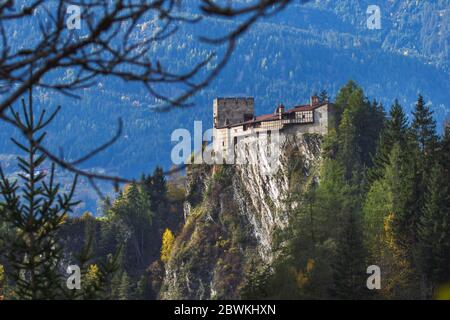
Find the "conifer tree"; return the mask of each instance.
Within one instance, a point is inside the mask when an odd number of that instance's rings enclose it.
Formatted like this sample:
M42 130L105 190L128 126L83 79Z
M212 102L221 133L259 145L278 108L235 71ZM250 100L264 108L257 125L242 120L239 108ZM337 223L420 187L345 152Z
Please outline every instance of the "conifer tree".
M423 97L419 95L415 110L413 114L412 130L416 145L414 150L414 159L416 163L415 178L413 201L412 201L410 210L417 213L412 218L413 233L411 239L412 244L416 244L417 240L417 223L418 225L420 215L424 209L427 189L427 185L429 184L430 170L434 165L436 158L436 149L438 141L436 130L436 124L433 118L431 109L425 103Z
M72 200L77 180L76 175L68 194L60 193L60 185L55 182L55 167L53 163L48 174L43 170L39 170L47 159L36 147L37 143L41 144L45 136L41 131L47 126L56 115L59 109L45 119L45 110L36 119L33 111L31 89L28 107L22 99L23 115L11 108L11 113L16 124L27 134L24 142L12 138L13 143L27 155L18 157L18 164L22 171L19 176L23 184L19 185L19 180L10 181L0 167L0 191L5 203L0 204L0 217L10 226L15 228L15 232L8 233L8 237L4 242L6 246L5 254L11 269L10 276L15 285L16 294L22 299L50 299L61 298L62 288L60 265L62 250L57 238L57 233L67 216L79 202Z
M327 102L328 100L328 94L326 90L325 89L321 91L319 97L319 101L323 103L323 102Z
M450 192L448 183L450 160L449 154L450 134L450 129L447 127L439 152L439 157L435 164L431 170L427 186L427 190L424 209L419 224L419 233L418 256L420 265L432 292L436 287L450 281Z
M406 116L401 105L399 104L396 98L393 105L392 105L389 113L390 117L389 121L387 125L388 137L389 140L386 142L392 146L392 145L397 142L401 145L405 138L408 129L408 125Z
M409 144L403 149L399 143L395 143L391 151L389 162L385 169L384 178L384 184L389 187L391 198L391 213L394 213L392 219L393 237L399 246L407 252L412 253L412 249L416 236L418 219L420 215L420 209L417 202L418 193L416 177L417 167L414 158L414 154L411 150Z
M268 294L270 284L269 284L272 276L272 272L270 266L266 265L260 266L259 264L252 262L250 266L250 270L246 273L245 277L245 281L243 286L240 291L241 299L263 299L268 298L269 292Z
M433 113L430 109L425 103L422 95L419 95L413 115L414 116L412 124L412 128L416 138L418 145L419 149L423 155L432 156L437 143L436 124L433 118Z
M348 181L352 180L357 184L365 183L365 177L364 168L372 166L372 158L375 153L378 138L380 132L384 125L385 117L383 107L375 101L371 104L364 96L364 91L351 80L348 84L341 89L336 99L335 111L335 117L337 121L337 157L346 169L345 177ZM330 141L327 141L327 147L330 147Z
M373 162L373 168L370 169L369 174L369 178L371 182L381 178L383 174L385 166L388 164L391 151L395 143L399 143L402 148L405 148L408 131L408 127L407 120L402 107L396 99L389 112L389 118L386 123L386 126L380 135L376 153Z
M124 271L121 276L121 280L120 282L118 299L121 300L128 300L130 296L131 292L131 286L130 279L127 273Z
M416 280L411 265L411 252L410 241L413 230L411 222L415 216L415 212L409 210L414 188L414 162L411 157L405 157L398 141L393 147L381 178L376 180L372 183L365 199L363 209L365 242L370 254L370 260L384 271L382 291L379 293L385 298L410 298L414 293L412 284Z
M110 209L110 218L115 222L119 229L122 229L120 238L126 237L130 248L126 250L125 255L128 257L126 263L130 265L132 264L139 269L144 269L148 262L144 252L149 244L150 231L153 219L153 213L150 208L149 200L147 195L141 186L135 183L131 183L125 187L124 191L120 194ZM122 240L118 239L119 243Z
M28 106L22 98L22 114L11 108L12 120L24 132L25 142L12 138L13 142L26 156L18 156L18 166L22 171L19 175L19 179L12 181L7 178L0 165L0 195L4 198L0 204L0 225L5 226L7 231L0 233L2 248L0 253L7 262L8 267L6 271L9 279L14 287L14 298L21 299L77 299L90 298L85 292L90 292L91 296L103 290L108 277L115 270L115 261L113 257L101 265L99 269L99 280L94 287L84 286L82 290L69 290L66 286L66 266L62 265L63 248L57 234L78 202L73 200L77 177L75 177L68 193L61 192L61 185L55 181L55 164L51 162L51 168L49 172L41 169L46 163L46 157L42 154L37 146L43 142L45 135L43 131L57 115L59 108L46 118L46 109L40 112L39 116L35 117L32 101L32 92L30 88ZM85 245L81 252L76 255L77 261L73 262L80 267L83 278L87 273L87 262L92 259L92 237Z
M362 233L360 223L353 212L347 218L342 232L338 240L337 246L336 259L333 265L333 274L334 284L331 290L333 296L340 299L362 299L366 297L366 253L363 244Z
M141 180L144 184L145 191L147 192L151 206L151 210L155 213L159 209L161 204L162 204L166 201L167 193L167 183L165 178L163 169L158 165L154 170L153 175L143 176Z
M137 283L136 288L136 296L138 299L145 300L149 299L150 297L148 276L146 272L145 274L141 275Z
M341 162L345 169L345 178L350 181L353 173L355 169L361 162L360 156L361 150L356 141L357 131L356 127L354 123L355 122L350 109L345 109L342 116L342 119L339 126L339 132L338 141L339 145L338 158L340 162Z

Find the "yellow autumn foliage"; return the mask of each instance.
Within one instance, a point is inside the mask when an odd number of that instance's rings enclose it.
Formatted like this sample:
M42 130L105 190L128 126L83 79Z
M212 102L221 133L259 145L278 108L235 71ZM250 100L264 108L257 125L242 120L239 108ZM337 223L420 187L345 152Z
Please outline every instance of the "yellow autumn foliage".
M4 286L6 281L4 266L0 264L0 300L4 300L3 289Z
M393 224L395 217L395 213L391 212L384 218L383 231L384 229L383 242L384 248L381 253L381 264L385 270L384 284L381 291L384 296L388 298L395 298L399 291L404 291L410 281L412 274L412 268L405 251L397 244L393 228Z
M315 263L314 259L308 259L306 269L306 270L309 274L313 269L315 265Z
M313 271L315 264L315 263L314 259L309 258L306 264L306 267L304 271L302 270L298 271L297 274L296 279L297 285L301 288L308 284L308 283L310 279L311 272Z
M162 240L161 255L161 261L165 263L168 261L173 247L174 242L174 238L173 234L170 229L166 228L163 234Z
M450 300L450 283L448 283L446 284L441 286L436 290L435 299L438 300Z
M0 264L0 289L5 281L5 273L4 266Z
M92 264L90 265L89 265L86 276L86 279L88 283L93 284L97 283L99 280L99 269L97 265L96 264Z

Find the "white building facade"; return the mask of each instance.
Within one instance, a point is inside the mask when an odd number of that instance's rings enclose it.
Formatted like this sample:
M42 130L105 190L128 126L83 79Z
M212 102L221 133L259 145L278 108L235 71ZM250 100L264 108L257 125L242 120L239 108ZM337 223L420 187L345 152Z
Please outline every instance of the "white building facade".
M236 148L251 142L264 141L271 142L271 138L280 137L280 135L303 133L314 133L323 135L327 133L333 116L333 105L327 101L320 101L316 95L310 98L310 104L295 106L287 110L283 105L279 105L275 110L273 114L268 114L254 117L254 98L216 98L213 105L214 113L213 140L213 147L215 155L223 155L229 157L237 152Z

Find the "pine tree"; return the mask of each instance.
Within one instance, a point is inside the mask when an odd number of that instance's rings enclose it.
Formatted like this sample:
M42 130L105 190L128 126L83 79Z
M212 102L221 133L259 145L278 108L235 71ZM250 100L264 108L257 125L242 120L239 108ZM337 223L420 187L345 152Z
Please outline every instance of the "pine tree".
M415 110L413 113L414 118L412 124L412 128L416 137L418 144L419 149L423 155L432 156L437 143L436 124L433 118L433 113L430 109L425 103L422 96L419 95Z
M411 153L410 147L402 148L399 143L395 143L391 151L389 163L386 167L384 176L385 182L391 192L392 200L392 213L395 213L393 217L392 226L395 240L400 247L409 252L412 252L412 247L416 238L418 217L420 216L420 208L417 203L418 193L416 177L417 165L414 160L414 153Z
M110 210L111 219L119 229L123 229L117 241L121 242L121 238L126 237L128 242L128 248L126 252L127 259L126 263L129 265L133 264L138 270L147 267L148 259L145 255L146 248L150 245L150 232L153 220L153 213L150 208L150 204L147 195L141 186L135 183L131 183L125 187L124 191L121 193L113 204Z
M411 209L409 210L416 212L412 221L412 225L414 232L411 240L413 246L417 241L417 225L419 221L420 214L423 210L425 205L425 197L427 190L427 186L429 183L429 172L436 160L436 149L438 141L436 130L436 125L429 107L425 103L422 96L419 95L415 110L413 113L414 117L412 124L412 129L416 144L414 159L416 163L414 191L414 202L411 203Z
M401 146L405 138L408 129L408 125L406 116L401 105L399 104L396 98L393 105L392 105L389 113L390 117L387 127L389 140L388 143L391 144L398 142Z
M86 298L86 291L89 287L84 285L83 290L68 290L64 281L67 275L65 269L61 271L63 248L58 235L69 214L79 202L72 200L77 182L76 175L68 193L60 193L61 185L55 182L55 164L51 162L51 168L49 172L38 169L45 164L46 158L40 151L37 146L42 145L45 135L42 131L57 115L59 108L46 118L46 109L41 111L38 117L35 116L32 101L32 92L30 88L28 107L22 99L23 110L21 114L11 108L12 119L17 127L22 128L25 133L25 142L12 139L14 143L26 156L18 156L18 166L22 171L19 175L20 180L10 181L5 174L0 165L0 194L5 202L0 203L0 226L6 226L5 232L0 232L2 249L0 253L7 263L8 267L7 272L8 278L14 286L14 298L21 299L73 299ZM115 259L112 257L102 264L99 270L99 281L95 287L88 290L93 294L104 290L108 276L115 270ZM76 255L77 260L73 262L80 267L83 278L88 272L87 262L92 259L92 236L81 251Z
M141 179L144 185L145 190L148 195L151 206L152 211L156 212L160 207L167 199L167 183L165 178L163 169L158 166L154 169L153 175L146 176L144 175Z
M268 298L268 291L272 274L270 266L266 265L261 266L256 263L251 262L250 270L246 273L244 284L240 291L241 299L263 299Z
M119 285L118 295L118 299L121 300L129 300L131 288L130 279L127 273L124 271L121 276L120 287Z
M337 244L336 260L333 266L333 271L334 285L331 291L334 297L342 299L362 299L366 297L366 253L363 245L362 232L359 222L354 213L349 215Z
M319 96L319 101L323 103L328 101L328 94L326 90L324 90L326 89L322 90Z
M439 285L443 284L450 281L450 192L448 182L450 157L449 156L449 142L450 138L449 129L447 128L439 153L439 158L431 170L427 186L427 190L424 209L419 224L419 233L418 256L421 268L432 291Z
M345 177L348 181L352 179L352 175L355 170L361 162L361 149L356 140L358 132L356 127L354 123L355 122L350 109L345 109L342 116L342 119L339 126L338 145L339 143L338 152L338 158L345 168Z
M149 287L148 281L147 274L142 274L144 275L141 275L137 283L136 288L136 297L141 300L147 300L150 298Z
M409 298L414 297L415 288L411 285L416 281L411 265L411 249L410 244L414 228L412 222L416 216L416 212L412 211L410 203L413 198L414 184L414 169L412 157L404 157L404 152L397 141L393 147L381 178L376 180L372 183L365 199L363 208L364 216L364 230L366 246L369 250L371 262L381 267L384 272L382 289L380 293L384 298Z
M36 120L33 112L31 89L28 107L22 99L23 111L22 115L11 109L12 116L19 127L24 129L27 134L25 143L12 138L15 145L25 153L27 157L19 156L18 161L22 172L19 176L23 183L20 188L17 180L13 182L9 181L0 167L0 191L5 203L0 204L0 215L7 224L14 227L17 231L8 234L4 242L6 246L5 255L12 271L10 276L15 284L15 291L20 299L48 299L61 298L63 290L59 265L62 255L62 249L57 237L57 233L67 216L78 203L72 199L78 177L75 177L68 194L60 194L60 185L55 183L55 165L51 164L51 169L48 175L43 171L38 170L47 158L37 149L37 144L41 144L46 134L40 132L57 115L58 109L46 119L44 110Z
M405 147L408 131L408 127L407 120L402 107L396 99L389 112L389 118L386 123L386 128L381 132L376 152L373 161L373 166L369 172L369 178L371 182L381 178L383 174L385 166L388 164L391 151L395 143L399 143L402 148Z
M364 96L363 90L351 81L341 89L336 99L335 111L335 116L338 125L337 130L337 157L346 168L346 172L345 176L348 181L352 180L356 184L365 184L365 176L364 167L372 167L372 158L375 153L378 137L384 125L385 117L383 107L375 101L371 104ZM328 142L327 147L331 144Z

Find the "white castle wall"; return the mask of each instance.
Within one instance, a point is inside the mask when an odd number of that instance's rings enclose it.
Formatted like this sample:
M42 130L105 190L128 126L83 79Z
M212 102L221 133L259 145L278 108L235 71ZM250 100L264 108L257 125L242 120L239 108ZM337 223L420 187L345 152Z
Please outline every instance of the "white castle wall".
M244 125L239 125L222 128L218 128L214 127L213 132L213 146L215 153L219 153L226 155L231 152L234 145L234 138L236 137L238 141L241 141L247 137L259 137L264 138L269 129L273 132L278 130L285 131L286 134L309 133L315 133L323 135L328 132L328 126L330 118L329 104L325 104L314 109L314 123L296 123L286 124L281 120L277 120L262 122L260 127L255 127L244 130Z

